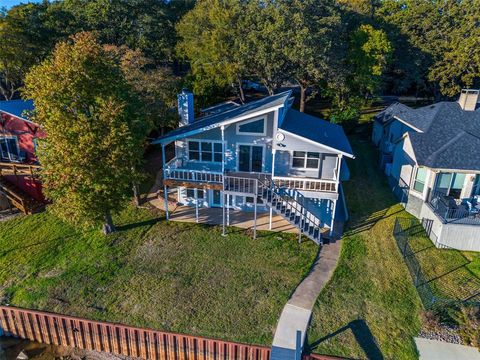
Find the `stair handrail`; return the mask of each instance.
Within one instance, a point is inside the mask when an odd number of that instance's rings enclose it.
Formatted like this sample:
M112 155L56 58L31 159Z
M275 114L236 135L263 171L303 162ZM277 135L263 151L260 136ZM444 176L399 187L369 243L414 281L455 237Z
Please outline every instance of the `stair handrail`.
M284 201L290 205L291 209L294 209L296 213L299 212L300 216L312 223L315 227L320 228L321 223L321 219L319 218L304 206L291 196L287 194L280 194L278 190L282 189L274 184L275 183L270 179L271 186L270 186L261 180L257 179L258 183L263 187L270 191L278 198L283 201ZM305 232L303 225L299 224L301 232ZM298 210L298 206L300 206L300 211ZM302 210L306 211L305 215Z

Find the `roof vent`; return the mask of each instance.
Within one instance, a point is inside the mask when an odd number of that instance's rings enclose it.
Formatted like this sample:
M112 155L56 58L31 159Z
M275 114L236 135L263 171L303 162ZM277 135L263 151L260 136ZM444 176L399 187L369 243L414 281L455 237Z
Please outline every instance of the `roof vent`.
M461 92L458 102L461 108L466 111L475 111L476 109L479 96L480 90L470 89L463 89Z

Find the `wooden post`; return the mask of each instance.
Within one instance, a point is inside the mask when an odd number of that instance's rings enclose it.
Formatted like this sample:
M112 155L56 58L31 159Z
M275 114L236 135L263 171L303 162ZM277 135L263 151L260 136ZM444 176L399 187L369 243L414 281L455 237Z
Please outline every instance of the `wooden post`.
M198 189L196 188L194 188L195 207L196 222L198 223L199 221L199 213L198 196Z
M258 180L259 179L255 180L256 187L254 199L254 239L256 239L257 218L257 206L258 188Z
M165 144L162 144L162 161L163 175L164 189L165 209L166 219L168 222L169 218L168 199L168 190L166 184L165 186L166 174L166 159L165 148Z

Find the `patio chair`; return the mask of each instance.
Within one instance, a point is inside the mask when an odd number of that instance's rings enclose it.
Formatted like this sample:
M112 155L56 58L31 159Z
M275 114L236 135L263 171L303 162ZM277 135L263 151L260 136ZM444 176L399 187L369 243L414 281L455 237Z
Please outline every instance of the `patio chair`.
M477 215L480 213L480 209L479 209L474 206L472 201L466 201L466 203L469 214L470 215L476 216Z

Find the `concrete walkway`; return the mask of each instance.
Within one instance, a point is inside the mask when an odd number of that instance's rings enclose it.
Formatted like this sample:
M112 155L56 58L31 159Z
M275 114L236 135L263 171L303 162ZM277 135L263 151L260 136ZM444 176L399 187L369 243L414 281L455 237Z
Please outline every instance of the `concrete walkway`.
M330 279L333 273L339 258L341 246L340 240L336 240L322 246L312 267L309 273L304 280L300 283L282 311L273 340L271 360L295 360L296 336L297 331L301 331L301 341L300 346L303 348L307 330L310 320L312 311L317 298L323 288Z
M461 345L453 344L445 342L420 338L415 338L415 342L419 353L419 360L480 360L480 354L477 348Z

